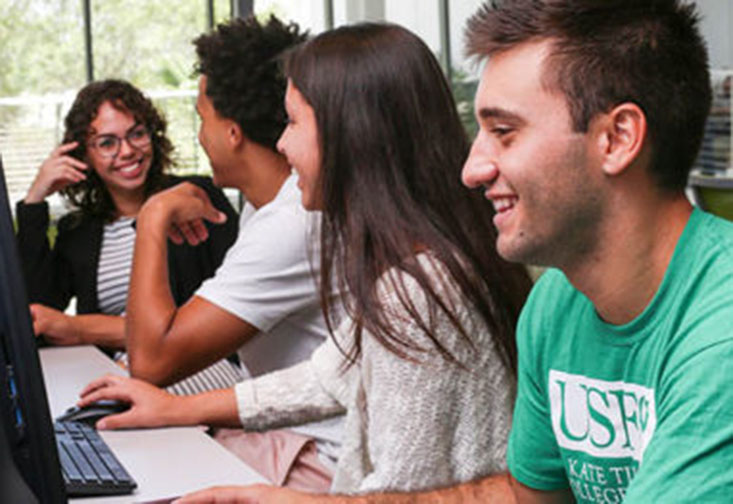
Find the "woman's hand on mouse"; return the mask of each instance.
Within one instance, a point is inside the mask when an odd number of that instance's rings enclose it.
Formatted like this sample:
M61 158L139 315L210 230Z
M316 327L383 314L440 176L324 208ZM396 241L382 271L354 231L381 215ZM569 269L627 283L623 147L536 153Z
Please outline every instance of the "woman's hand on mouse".
M146 382L132 378L109 374L88 384L81 393L81 400L77 403L81 408L102 399L123 401L130 404L130 409L122 413L107 416L101 419L96 425L97 429L112 429L142 427L157 427L189 424L184 415L186 411L185 404L186 397L172 395L165 391Z
M42 201L48 196L70 185L86 179L87 164L67 154L78 146L78 142L71 142L61 145L53 150L49 156L42 164L24 200L28 204L38 203Z

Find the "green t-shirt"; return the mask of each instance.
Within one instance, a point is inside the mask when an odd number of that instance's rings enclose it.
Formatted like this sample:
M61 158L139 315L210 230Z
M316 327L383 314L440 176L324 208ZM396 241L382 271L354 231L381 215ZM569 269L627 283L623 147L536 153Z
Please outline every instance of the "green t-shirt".
M539 279L521 315L517 333L519 352L519 384L508 450L508 463L511 474L527 486L541 490L571 489L579 503L655 503L680 502L733 502L733 224L695 209L677 245L669 267L656 295L641 315L625 326L606 325L598 316L591 302L571 285L561 271L549 270Z

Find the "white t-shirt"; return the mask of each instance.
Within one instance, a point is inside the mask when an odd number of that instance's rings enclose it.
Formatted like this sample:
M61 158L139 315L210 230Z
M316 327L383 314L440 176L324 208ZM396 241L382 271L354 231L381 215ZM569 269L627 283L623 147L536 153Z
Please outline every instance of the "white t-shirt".
M238 351L240 359L246 372L253 377L291 366L307 359L329 336L321 310L315 276L318 272L319 249L318 245L320 213L306 211L301 205L301 194L296 185L297 177L291 174L273 200L257 209L248 203L241 213L238 239L229 250L214 277L205 281L195 294L257 327L261 331ZM322 453L330 451L322 441L340 441L341 418L315 423L292 429L320 440L319 447Z
M306 359L328 336L320 307L314 272L318 272L317 227L320 217L318 213L306 211L301 204L295 176L291 175L284 183L276 197L270 202L257 209L248 203L241 212L239 234L234 245L230 248L215 275L203 283L196 294L255 326L260 332L239 350L240 361L252 377L293 365Z

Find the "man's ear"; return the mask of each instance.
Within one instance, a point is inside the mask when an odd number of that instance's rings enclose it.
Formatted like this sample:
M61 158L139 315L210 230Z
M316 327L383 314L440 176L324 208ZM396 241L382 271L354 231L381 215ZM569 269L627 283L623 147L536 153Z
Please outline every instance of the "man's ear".
M602 168L605 174L612 176L619 175L639 157L645 144L647 133L647 122L645 114L637 104L625 102L616 106L609 112L603 114L594 121L602 163Z
M239 148L245 141L245 137L243 132L240 126L234 121L230 120L228 126L227 133L227 137L230 143L233 148Z

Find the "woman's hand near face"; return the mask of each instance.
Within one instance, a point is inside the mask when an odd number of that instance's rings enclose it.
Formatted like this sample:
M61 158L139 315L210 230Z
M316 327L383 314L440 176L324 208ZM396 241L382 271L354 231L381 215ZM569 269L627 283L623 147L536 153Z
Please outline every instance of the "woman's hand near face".
M112 429L142 427L158 427L190 424L185 414L187 410L186 405L186 397L173 395L144 381L111 374L94 381L87 385L81 393L81 398L78 404L80 408L102 399L122 401L130 404L130 409L120 414L110 415L99 420L95 426L99 429Z
M174 243L181 244L185 241L192 245L196 245L208 239L208 231L203 221L205 220L220 224L226 221L227 215L213 206L205 190L188 181L156 194L145 203L138 217L138 229L143 226L163 227L162 232L166 233Z
M86 179L87 164L66 154L78 146L78 142L72 142L58 146L42 164L24 200L28 204L38 203L42 201L48 196L70 185Z

